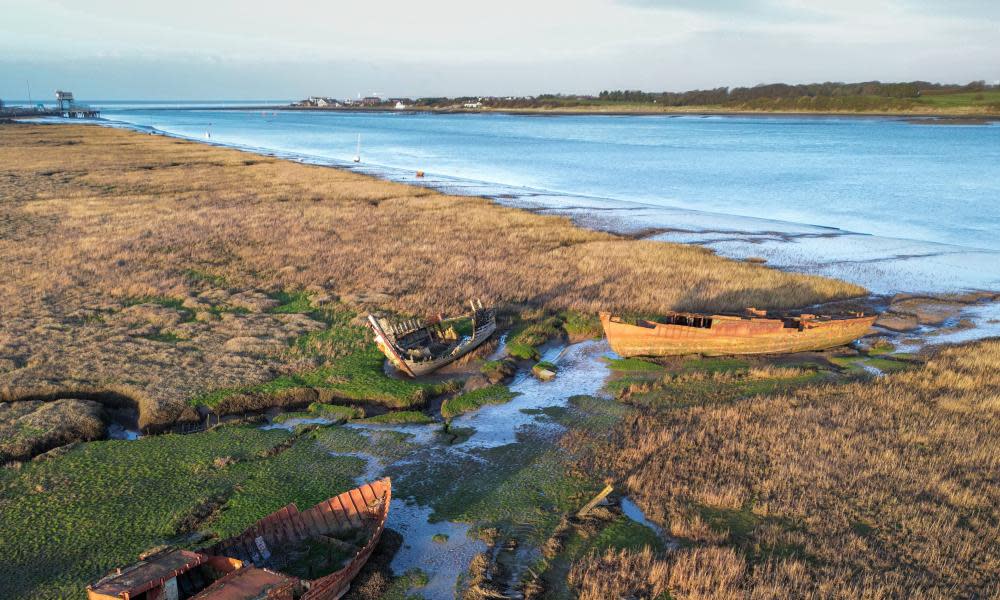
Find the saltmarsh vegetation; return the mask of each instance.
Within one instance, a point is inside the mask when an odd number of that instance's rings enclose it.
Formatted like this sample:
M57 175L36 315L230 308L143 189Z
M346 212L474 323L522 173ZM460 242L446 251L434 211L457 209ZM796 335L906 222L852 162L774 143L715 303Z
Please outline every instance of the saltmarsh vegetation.
M475 411L483 406L491 404L502 404L508 402L515 397L516 393L512 392L504 385L492 385L474 391L463 393L445 400L441 407L441 415L446 419L450 419L467 412Z
M365 402L383 405L392 409L421 408L427 399L448 389L448 384L431 385L386 377L382 370L384 357L369 340L367 329L352 322L354 314L339 306L315 307L303 292L275 294L280 303L269 311L284 314L307 314L312 320L325 323L326 329L312 331L292 340L287 351L289 355L303 360L305 365L292 372L258 384L218 389L194 397L190 401L193 406L204 406L220 414L243 412L282 404L300 404L317 399L340 402Z
M696 247L647 242L576 228L568 220L501 207L481 199L448 196L345 172L112 129L78 126L0 125L0 252L9 276L0 279L4 324L0 337L0 401L69 388L111 390L135 399L141 426L154 428L199 417L197 411L234 412L280 405L338 402L355 407L376 402L396 411L367 422L426 422L425 401L448 388L389 378L359 314L380 308L402 314L457 313L470 296L529 308L511 336L511 345L532 360L548 339L598 336L597 309L648 312L794 307L859 295L864 291L850 284L729 261ZM350 486L365 462L346 453L370 449L370 438L407 453L406 442L371 427L368 438L342 428L298 429L293 433L225 427L200 434L84 444L61 456L0 471L0 540L14 540L0 569L14 596L79 596L82 583L155 543L196 528L231 534L290 500L306 506ZM513 535L526 523L539 543L595 490L590 478L567 470L566 457L543 440L524 438L523 445L481 450L484 460L432 465L426 479L398 472L400 489L431 499L437 517L499 523ZM497 392L455 402L457 407L503 397ZM426 238L402 233L434 231ZM602 412L602 424L619 418ZM500 375L505 362L488 371Z
M583 470L609 475L655 521L681 542L681 548L666 554L636 550L612 550L578 559L568 578L579 597L593 598L669 591L671 597L790 597L803 598L914 597L990 597L1000 592L1000 485L990 474L1000 471L1000 448L995 437L1000 414L1000 341L990 341L941 351L922 365L882 377L811 383L791 391L772 390L766 395L678 406L672 402L649 402L643 410L627 413L606 439L595 445L593 436L572 436L566 443L577 452Z
M0 284L0 305L4 306L4 330L0 338L0 398L17 399L43 386L123 388L138 403L141 426L156 427L199 418L189 398L211 406L241 392L278 398L290 388L315 387L314 375L346 399L383 400L404 408L420 401L405 395L372 367L377 356L365 351L321 364L288 348L309 333L342 329L313 318L315 298L341 299L351 318L373 307L403 314L459 313L468 298L593 314L599 309L646 311L796 307L862 294L861 288L829 279L793 274L723 259L701 248L635 240L576 227L567 220L498 206L483 199L451 196L336 170L111 128L14 124L0 128L0 253L6 269ZM596 332L593 321L568 319L566 332ZM435 231L425 238L404 233Z
M113 567L133 562L140 551L198 530L225 536L237 533L262 516L294 501L302 509L352 486L353 479L363 471L363 461L357 458L332 456L320 438L309 432L264 431L246 427L226 427L190 435L156 435L133 441L86 442L56 457L0 470L0 533L5 557L0 562L0 597L9 598L83 597L85 584Z

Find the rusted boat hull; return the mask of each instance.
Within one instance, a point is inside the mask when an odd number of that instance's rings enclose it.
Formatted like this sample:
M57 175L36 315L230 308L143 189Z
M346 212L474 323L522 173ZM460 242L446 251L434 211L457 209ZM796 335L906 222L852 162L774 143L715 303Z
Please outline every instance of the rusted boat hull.
M619 356L666 356L690 354L701 354L709 356L751 354L775 354L827 349L847 344L865 335L874 322L875 316L807 322L800 328L790 328L773 319L743 320L717 316L703 317L718 320L710 327L697 327L641 321L636 324L627 323L607 313L601 313L601 321L610 346Z

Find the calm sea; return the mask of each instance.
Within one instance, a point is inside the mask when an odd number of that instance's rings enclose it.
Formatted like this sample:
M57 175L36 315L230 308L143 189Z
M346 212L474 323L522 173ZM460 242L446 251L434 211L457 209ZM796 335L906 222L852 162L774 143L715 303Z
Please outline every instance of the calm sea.
M364 113L177 109L105 104L103 118L134 127L318 163L347 166L393 179L415 182L414 172L424 170L423 184L450 191L478 194L569 215L590 226L623 230L655 229L659 239L700 243L733 257L760 256L778 266L845 277L879 292L932 291L973 288L1000 289L1000 125L928 125L887 118L668 116L518 116L494 114L435 115L407 113ZM360 134L362 163L352 165Z

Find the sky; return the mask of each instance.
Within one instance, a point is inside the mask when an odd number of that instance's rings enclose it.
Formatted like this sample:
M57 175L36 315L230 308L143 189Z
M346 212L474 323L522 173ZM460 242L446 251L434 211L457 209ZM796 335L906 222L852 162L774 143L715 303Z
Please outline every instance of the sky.
M296 99L313 95L348 97L378 93L388 96L525 95L544 93L596 93L603 89L681 90L780 82L924 80L963 83L974 80L1000 81L1000 0L505 0L498 2L439 0L404 2L397 0L283 0L174 0L165 3L142 0L0 0L0 98L24 99L29 83L34 97L48 99L56 88L72 90L79 99Z

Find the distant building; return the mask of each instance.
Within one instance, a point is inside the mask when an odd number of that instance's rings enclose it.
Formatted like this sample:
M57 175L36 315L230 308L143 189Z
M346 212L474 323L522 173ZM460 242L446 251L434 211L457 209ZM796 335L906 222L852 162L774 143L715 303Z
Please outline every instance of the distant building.
M479 109L483 106L482 102L477 101L475 102L467 102L463 104L463 107L467 109Z
M70 109L74 102L74 97L72 92L57 90L56 95L57 104L60 111L66 111Z
M334 106L340 106L340 103L333 98L327 97L312 96L300 103L300 105L307 106L323 107Z
M376 96L369 96L361 99L360 104L364 106L376 106L382 103L382 99Z

